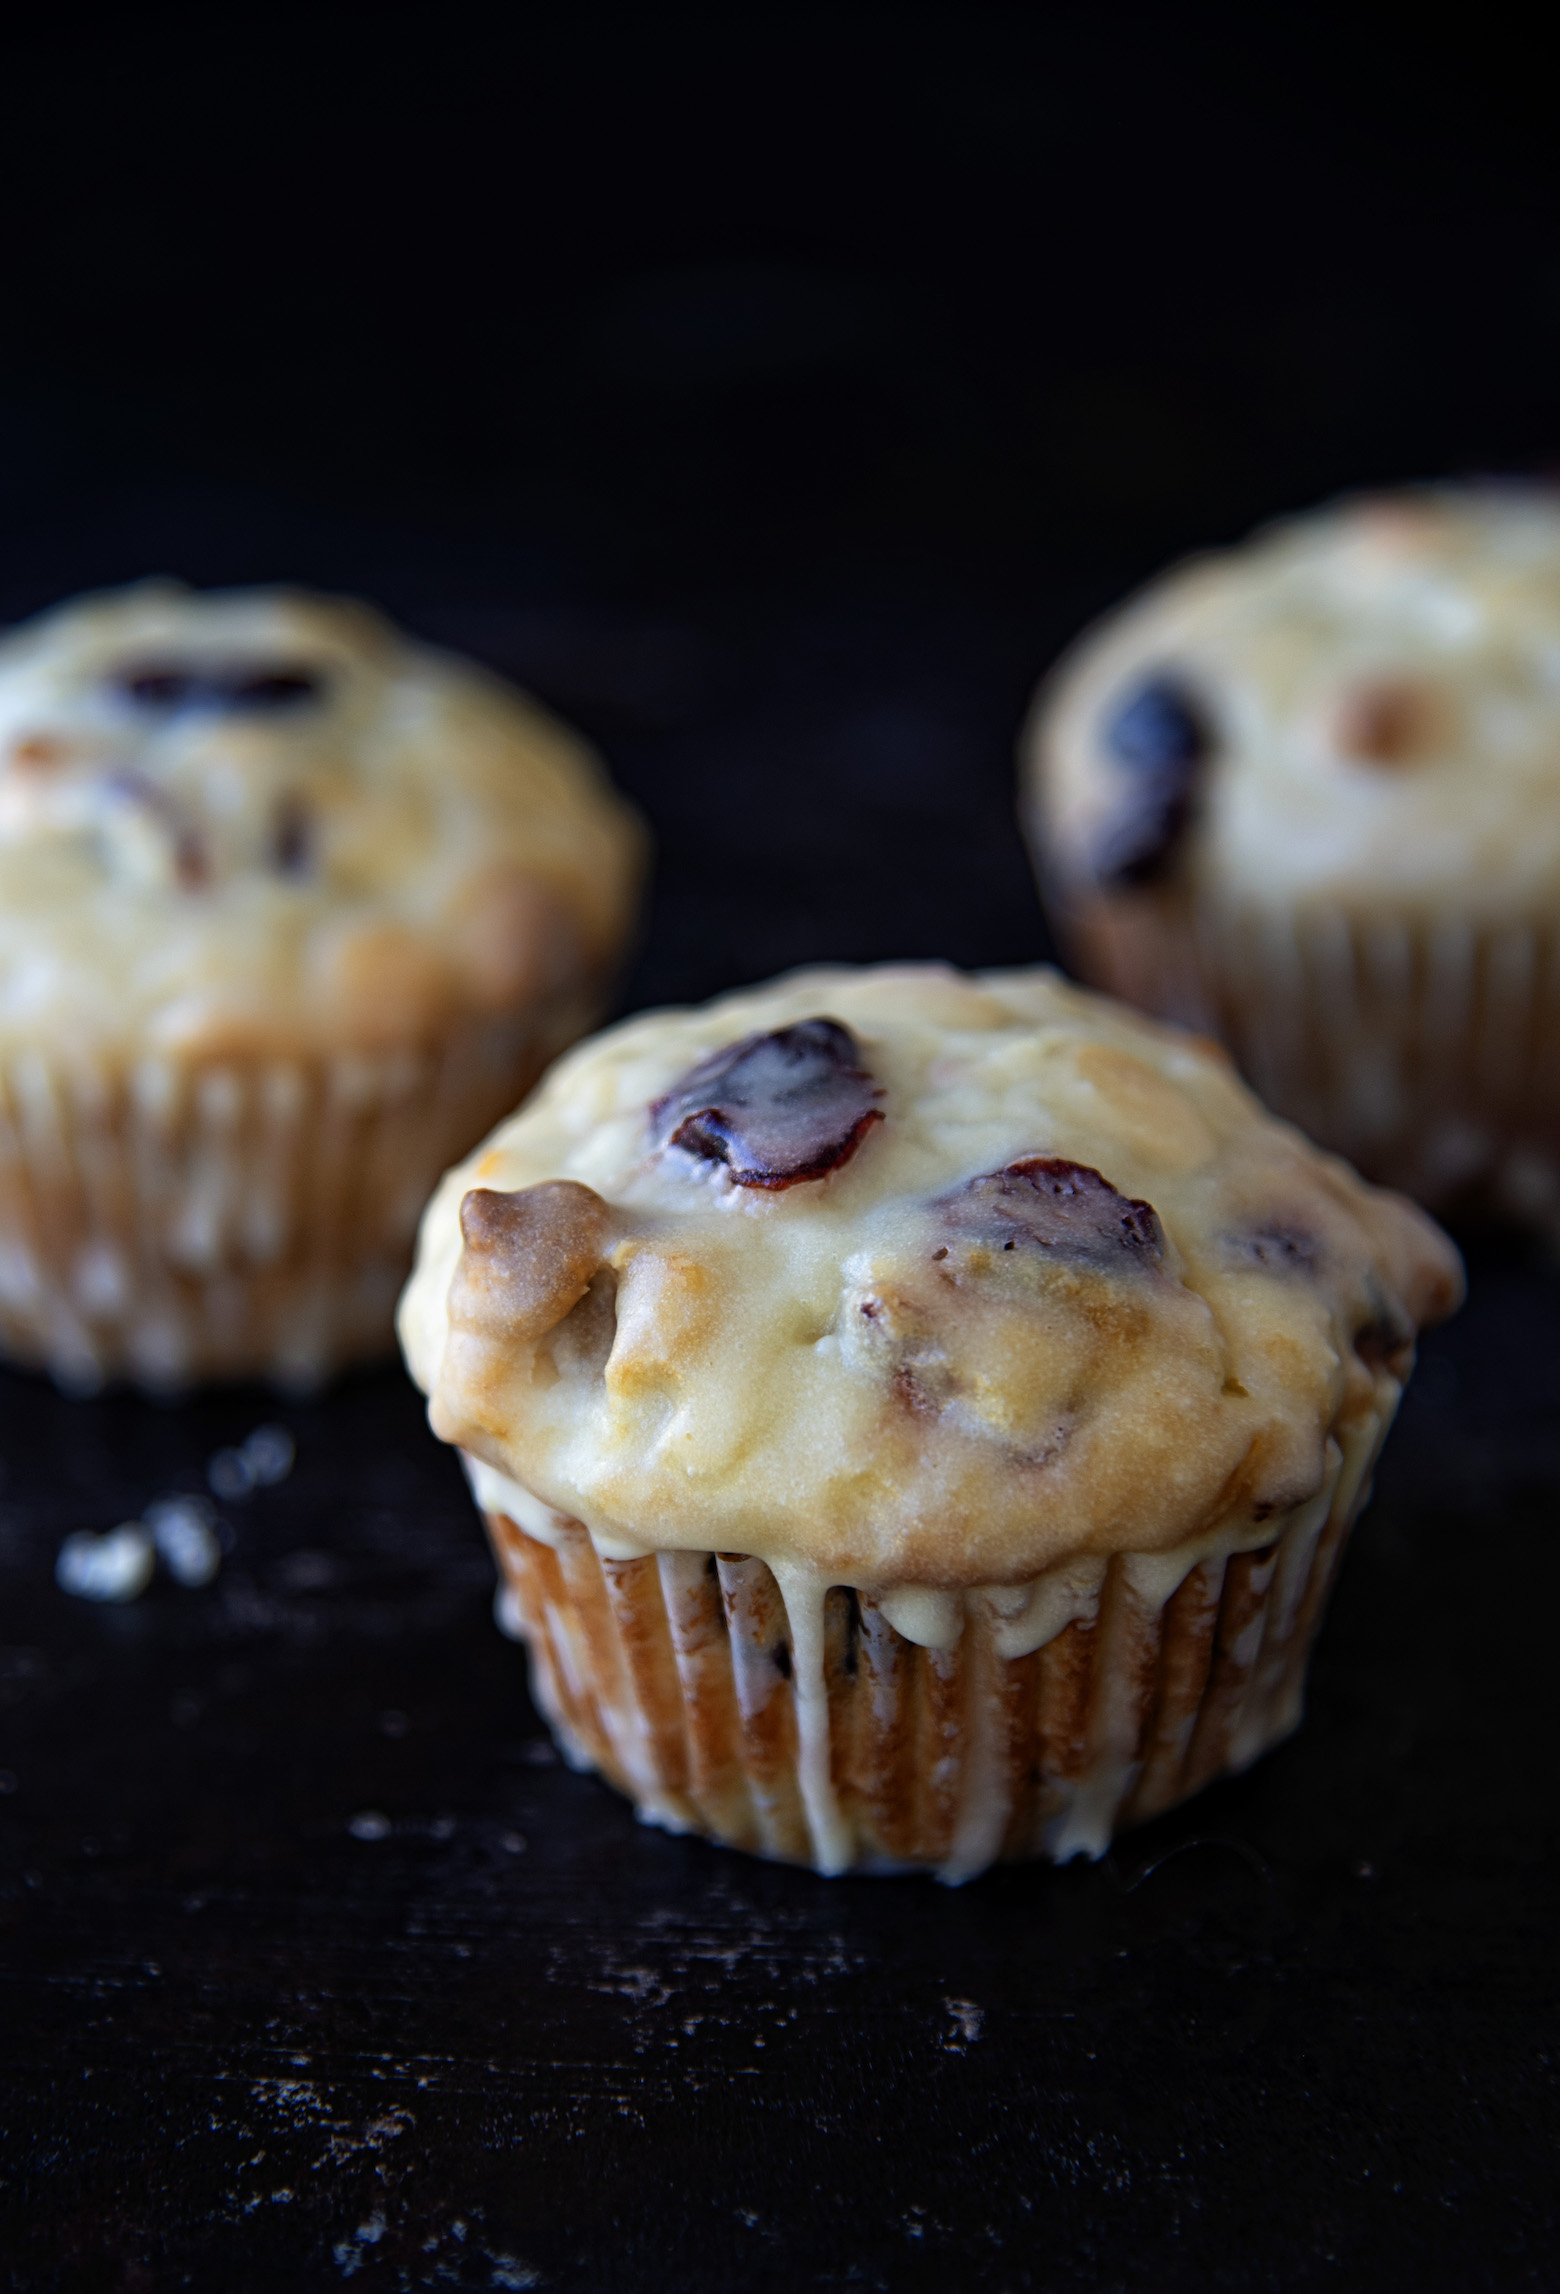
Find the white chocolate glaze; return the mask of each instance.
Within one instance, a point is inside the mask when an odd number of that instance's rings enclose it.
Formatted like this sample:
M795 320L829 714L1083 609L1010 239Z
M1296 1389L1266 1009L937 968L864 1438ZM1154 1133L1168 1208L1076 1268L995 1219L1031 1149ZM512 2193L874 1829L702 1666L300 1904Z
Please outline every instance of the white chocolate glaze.
M38 1042L81 1058L270 1056L355 1046L372 1053L425 1043L455 1011L505 1011L597 974L616 952L638 878L642 837L588 750L531 703L476 668L404 641L365 608L271 590L198 595L171 583L152 583L70 605L10 633L0 643L0 1055Z
M932 1609L916 1610L912 1588L876 1600L906 1623L937 1624L943 1655L963 1676L962 1717L925 1779L953 1795L952 1831L931 1857L943 1881L958 1884L1010 1851L1016 1803L1033 1783L1033 1746L1014 1748L1012 1665L1079 1624L1095 1646L1073 1657L1092 1673L1090 1693L1072 1720L1062 1769L1051 1767L1045 1821L1021 1853L1099 1856L1152 1771L1151 1813L1222 1768L1243 1768L1298 1725L1306 1646L1388 1420L1374 1411L1353 1422L1347 1446L1330 1440L1325 1484L1309 1502L1268 1523L1237 1595L1242 1624L1220 1640L1213 1741L1197 1742L1212 1639L1234 1552L1212 1538L1168 1554L1117 1557L1107 1616L1099 1614L1108 1572L1103 1559L1061 1565L1033 1585L937 1595L958 1622L950 1649ZM601 1764L634 1794L642 1819L678 1833L701 1825L681 1778L655 1752L656 1724L619 1661L595 1641L594 1663L577 1646L581 1622L573 1594L562 1604L520 1596L514 1574L517 1516L489 1514L502 1573L496 1613L502 1629L534 1649L533 1687L574 1766ZM805 1861L822 1871L905 1869L862 1834L848 1722L842 1738L833 1735L832 1697L850 1692L850 1671L831 1670L825 1643L827 1578L802 1563L778 1571L788 1662L784 1676L754 1651L737 1593L724 1652L738 1704L760 1727L774 1698L789 1699L796 1722L794 1773L806 1832ZM639 1613L635 1639L651 1641L707 1574L707 1556L670 1550L658 1556L663 1614ZM891 1737L915 1700L890 1673L873 1686L871 1725ZM548 1515L545 1542L564 1554L583 1535L579 1525ZM703 1674L685 1723L695 1733L709 1725L710 1678ZM1170 1606L1195 1577L1199 1599L1178 1623ZM574 1729L582 1698L599 1737L594 1749ZM478 1472L473 1482L493 1500L514 1488ZM760 1830L760 1852L799 1853ZM535 1520L535 1501L520 1492L520 1510ZM1166 1643L1180 1652L1163 1671Z
M402 1343L437 1430L566 1520L582 1522L603 1554L683 1549L761 1557L809 1617L830 1584L886 1595L896 1627L933 1648L949 1647L973 1598L1012 1654L1038 1645L1089 1606L1107 1556L1132 1553L1169 1582L1201 1553L1258 1547L1331 1486L1336 1445L1391 1418L1417 1327L1454 1305L1462 1283L1455 1252L1422 1213L1367 1186L1264 1113L1214 1048L1067 986L1048 970L965 978L937 966L804 973L694 1012L649 1013L568 1054L525 1108L445 1180L423 1220L418 1269L400 1307ZM882 1119L831 1176L775 1191L732 1184L720 1165L658 1142L650 1111L688 1069L726 1043L818 1015L848 1027L882 1093ZM467 1192L537 1190L589 1208L572 1285L548 1313L508 1313L501 1284L488 1324L450 1319ZM972 1181L1038 1154L1086 1167L1124 1214L1152 1204L1159 1256L1068 1247L1008 1252L959 1225Z
M1551 916L1560 897L1560 495L1534 486L1435 488L1346 502L1266 530L1243 548L1198 559L1166 575L1084 637L1041 693L1024 739L1025 796L1043 870L1057 893L1090 881L1114 814L1132 799L1132 773L1110 749L1113 713L1145 678L1169 676L1192 697L1210 732L1187 833L1170 863L1176 882L1245 903L1419 913L1502 923L1519 914Z

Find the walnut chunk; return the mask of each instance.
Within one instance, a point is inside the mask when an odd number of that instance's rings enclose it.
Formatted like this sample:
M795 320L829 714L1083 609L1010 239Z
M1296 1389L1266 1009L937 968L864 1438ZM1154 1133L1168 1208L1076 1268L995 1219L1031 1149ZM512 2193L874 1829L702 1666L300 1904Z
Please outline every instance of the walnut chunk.
M1434 746L1440 727L1441 712L1435 694L1425 686L1405 679L1382 679L1356 686L1343 695L1337 707L1333 729L1338 748L1347 757L1371 764L1395 766L1415 762Z
M468 1192L460 1205L460 1223L464 1246L451 1287L449 1306L452 1329L508 1345L535 1342L559 1324L585 1294L603 1259L611 1223L610 1207L590 1187L562 1179L507 1193L479 1187Z
M38 733L19 737L12 745L10 756L13 766L27 773L50 772L68 761L69 749L63 741L50 734Z

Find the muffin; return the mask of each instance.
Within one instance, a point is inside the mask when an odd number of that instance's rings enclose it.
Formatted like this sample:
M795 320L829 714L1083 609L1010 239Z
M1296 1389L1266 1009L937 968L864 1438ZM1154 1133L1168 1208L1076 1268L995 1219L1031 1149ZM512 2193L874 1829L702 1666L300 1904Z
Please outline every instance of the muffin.
M501 1611L530 1644L536 1696L571 1760L601 1769L653 1821L826 1871L928 1867L958 1880L1002 1857L1098 1855L1115 1831L1247 1763L1297 1725L1306 1652L1424 1324L1458 1302L1457 1254L1421 1211L1367 1185L1260 1109L1218 1049L1064 984L1051 970L964 977L936 965L806 972L696 1011L652 1012L580 1046L432 1199L400 1317L402 1344L439 1436L460 1447L501 1568Z
M64 606L0 640L0 1350L79 1389L120 1376L163 1389L210 1377L265 1376L298 1387L388 1345L419 1211L437 1177L595 1017L632 914L644 839L589 752L527 700L475 668L410 644L363 607L274 590L207 594L158 582Z
M1432 488L1341 503L1170 573L1086 636L1041 692L1022 741L1023 814L1058 937L1080 974L1142 1006L1221 1034L1265 1100L1373 1176L1438 1207L1479 1196L1560 1230L1560 497L1532 487Z

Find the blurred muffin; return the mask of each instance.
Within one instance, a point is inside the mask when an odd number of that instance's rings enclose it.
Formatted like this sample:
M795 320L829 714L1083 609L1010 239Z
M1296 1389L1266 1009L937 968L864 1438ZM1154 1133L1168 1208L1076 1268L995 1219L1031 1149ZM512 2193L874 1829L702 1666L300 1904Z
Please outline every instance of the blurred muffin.
M593 1019L631 918L644 840L588 751L528 701L475 668L409 644L363 607L270 590L206 595L158 582L64 606L0 640L0 1348L78 1388L123 1375L153 1387L253 1374L301 1385L386 1346L419 1212L435 1179Z
M651 1820L822 1869L928 1866L959 1879L1004 1856L1099 1854L1114 1830L1247 1763L1297 1724L1306 1652L1423 1325L1458 1301L1457 1254L1420 1211L1369 1187L1263 1112L1215 1049L1036 972L975 976L922 966L804 973L695 1011L653 1013L607 1032L564 1059L528 1106L442 1184L427 1213L399 1330L437 1434L461 1448L501 1566L502 1612L530 1643L537 1696L572 1760L600 1768Z
M1341 503L1170 573L1086 636L1040 693L1023 740L1023 812L1048 904L1069 957L1086 978L1154 1011L1221 1033L1266 1100L1367 1171L1438 1206L1474 1189L1548 1225L1560 1225L1560 498L1533 488L1446 488Z

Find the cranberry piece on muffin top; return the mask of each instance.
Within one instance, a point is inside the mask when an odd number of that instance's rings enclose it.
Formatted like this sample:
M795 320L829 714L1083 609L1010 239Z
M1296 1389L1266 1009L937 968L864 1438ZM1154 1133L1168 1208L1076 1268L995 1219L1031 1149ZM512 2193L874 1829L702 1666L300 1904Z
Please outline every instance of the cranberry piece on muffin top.
M1126 1258L1156 1265L1163 1256L1163 1238L1157 1215L1149 1203L1124 1196L1097 1170L1062 1157L1025 1157L999 1170L976 1178L946 1206L951 1221L961 1229L978 1228L1005 1250L1033 1248L1089 1259Z
M1105 750L1123 773L1117 800L1092 855L1095 876L1101 883L1132 884L1151 882L1167 868L1191 821L1197 780L1215 744L1204 710L1179 678L1160 672L1134 687L1107 717L1102 730Z
M699 1061L650 1111L659 1141L726 1166L737 1185L775 1190L823 1177L847 1163L871 1127L882 1120L881 1087L861 1063L855 1036L838 1022L819 1016L768 1033L746 1036Z
M138 709L163 712L186 710L257 712L291 709L323 698L326 679L312 666L292 661L200 662L157 659L131 663L111 679L116 689Z

